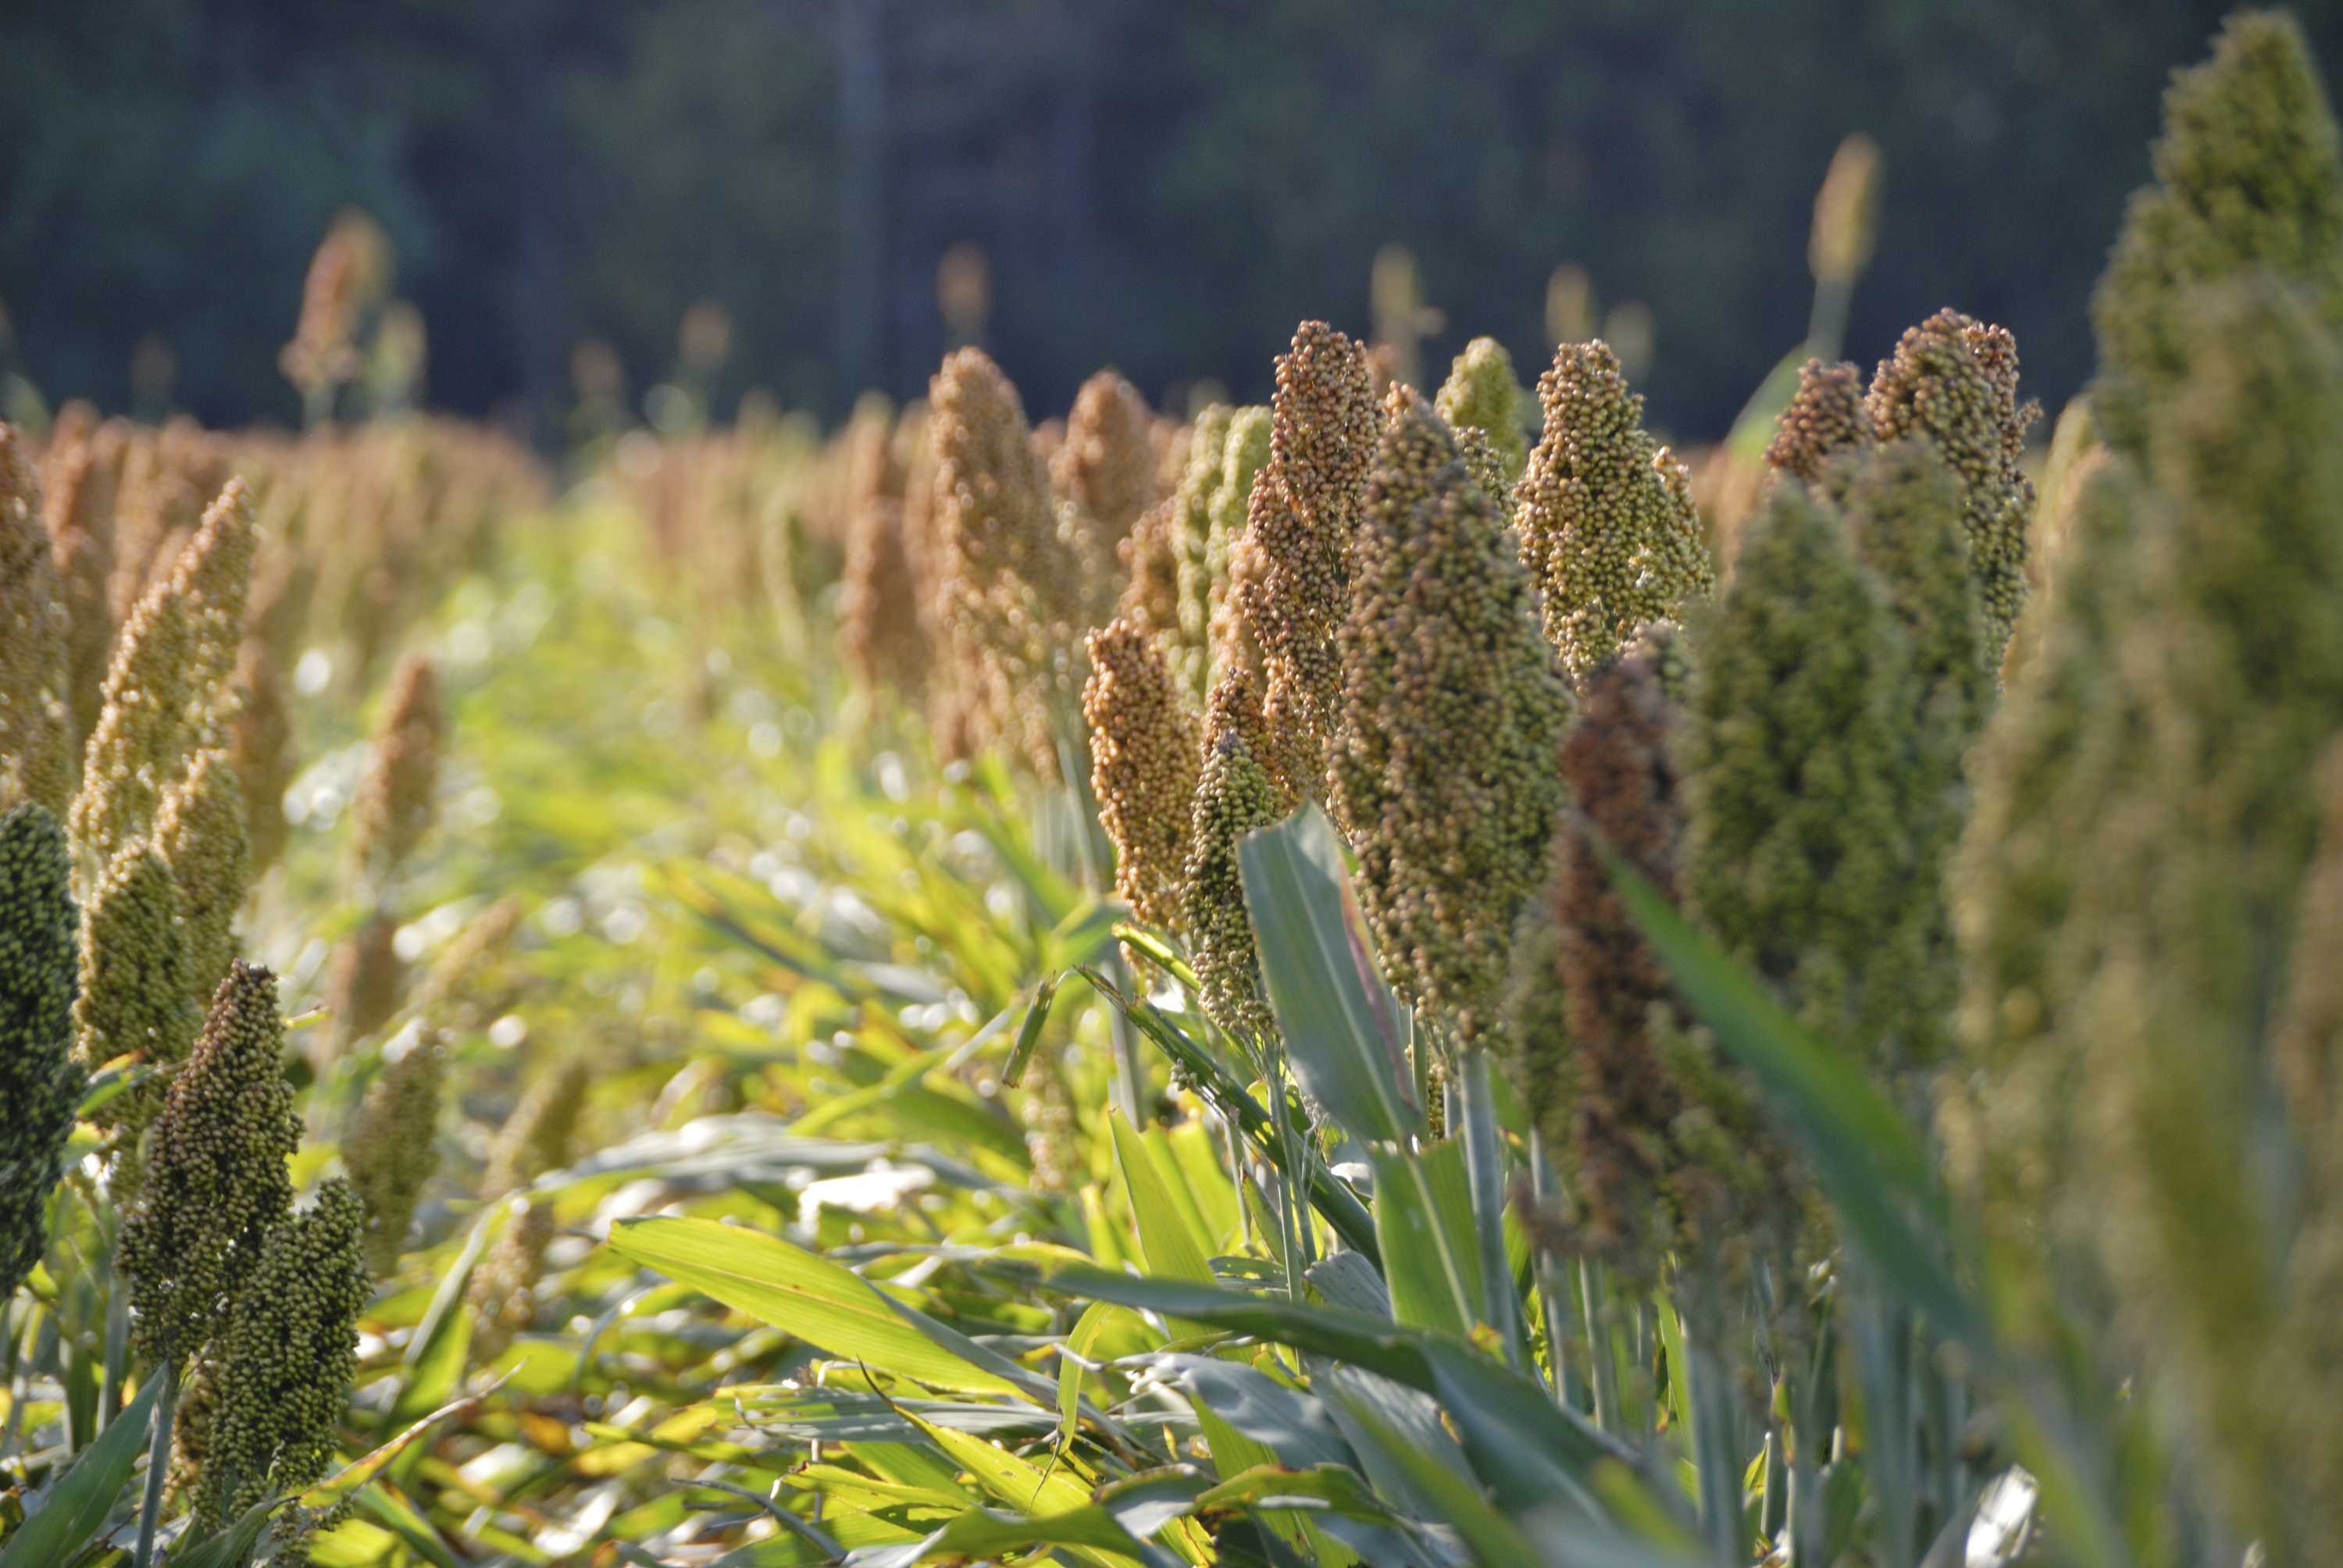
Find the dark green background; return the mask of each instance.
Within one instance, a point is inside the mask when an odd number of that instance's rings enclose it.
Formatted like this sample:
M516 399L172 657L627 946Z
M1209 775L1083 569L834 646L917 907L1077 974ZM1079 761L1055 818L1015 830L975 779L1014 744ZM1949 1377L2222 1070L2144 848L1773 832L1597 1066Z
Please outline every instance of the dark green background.
M1272 357L1302 315L1364 329L1370 258L1388 240L1411 245L1451 329L1427 347L1433 359L1493 332L1533 370L1542 355L1544 281L1558 261L1583 261L1604 303L1640 298L1657 320L1653 417L1685 437L1715 435L1806 323L1805 244L1814 188L1839 137L1859 127L1879 138L1889 171L1878 258L1855 301L1849 352L1876 357L1901 327L1947 303L2016 330L2031 390L2053 407L2088 374L2086 299L2128 190L2144 179L2157 98L2170 67L2199 57L2220 7L2165 0L882 0L887 103L877 379L898 396L919 389L941 345L930 280L943 245L974 238L996 267L990 346L1041 413L1061 409L1084 373L1111 361L1156 398L1201 376L1261 397ZM0 292L15 327L15 362L49 394L125 407L132 345L158 333L181 362L176 402L218 423L297 414L275 356L292 327L307 256L337 207L362 204L387 226L432 336L431 402L468 413L559 412L570 343L598 334L620 349L636 393L672 369L677 318L694 298L716 297L738 324L719 407L752 385L834 417L857 388L840 363L838 0L0 0ZM2301 11L2330 70L2343 55L2343 15L2328 5Z

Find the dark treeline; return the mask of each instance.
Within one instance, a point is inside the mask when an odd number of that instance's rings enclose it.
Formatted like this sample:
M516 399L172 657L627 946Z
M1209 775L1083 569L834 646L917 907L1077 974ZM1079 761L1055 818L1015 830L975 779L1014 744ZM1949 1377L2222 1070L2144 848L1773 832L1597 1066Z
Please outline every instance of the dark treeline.
M1835 146L1858 129L1879 140L1887 169L1877 259L1855 300L1848 352L1875 358L1901 327L1947 304L2014 329L2032 387L2053 409L2088 367L2085 303L2127 192L2147 176L2146 147L2168 69L2197 56L2223 6L2213 0L392 0L365 7L271 0L0 0L0 293L15 337L0 353L49 397L181 406L212 421L297 417L297 397L277 369L311 251L337 210L356 204L381 221L430 331L429 400L455 411L558 414L579 340L610 344L635 394L672 372L682 312L713 298L734 324L718 407L753 386L834 417L864 385L914 395L953 332L938 303L938 258L982 255L983 288L961 268L961 336L978 335L1046 414L1099 364L1114 363L1159 399L1202 377L1261 398L1272 357L1303 315L1366 329L1372 261L1391 242L1413 252L1423 302L1443 313L1427 357L1493 332L1529 367L1547 357L1548 278L1573 262L1593 281L1593 326L1626 301L1648 310L1655 352L1644 379L1659 425L1712 436L1806 327L1810 202ZM2343 15L2304 9L2330 75L2343 64Z

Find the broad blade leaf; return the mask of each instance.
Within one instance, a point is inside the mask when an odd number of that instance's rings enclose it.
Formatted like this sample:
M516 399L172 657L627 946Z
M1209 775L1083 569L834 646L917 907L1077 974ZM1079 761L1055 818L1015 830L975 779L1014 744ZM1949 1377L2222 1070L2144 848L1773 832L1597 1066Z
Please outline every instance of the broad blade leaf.
M1305 1091L1326 1109L1351 1136L1363 1141L1393 1143L1422 1132L1423 1120L1404 1060L1400 1005L1382 979L1332 823L1312 804L1283 823L1249 834L1240 843L1240 869L1270 1000L1294 1071Z
M0 1554L0 1568L49 1568L70 1560L103 1526L147 1441L150 1412L163 1380L149 1376L135 1400L85 1452L55 1486L41 1510L28 1517Z
M618 1221L608 1242L614 1251L797 1336L841 1359L862 1361L936 1388L970 1392L1014 1392L1017 1385L948 1352L903 1319L875 1288L840 1266L779 1240L746 1229L698 1219L655 1217Z
M1933 1189L1924 1146L1885 1094L1856 1069L1798 1026L1763 990L1694 930L1625 861L1605 855L1609 871L1646 939L1665 962L1677 988L1732 1055L1745 1067L1789 1117L1851 1241L1884 1282L1920 1306L1946 1334L1989 1353L1987 1315L1946 1264L1953 1249L1941 1203Z

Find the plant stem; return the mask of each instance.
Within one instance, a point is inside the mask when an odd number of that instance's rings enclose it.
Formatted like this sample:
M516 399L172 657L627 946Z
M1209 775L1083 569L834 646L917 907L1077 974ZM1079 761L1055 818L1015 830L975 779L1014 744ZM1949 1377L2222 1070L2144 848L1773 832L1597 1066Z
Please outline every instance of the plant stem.
M133 1568L151 1568L156 1531L160 1519L164 1485L169 1466L178 1382L176 1365L167 1362L156 1374L166 1379L154 1410L148 1471L146 1475Z
M1490 1324L1502 1336L1511 1365L1521 1370L1527 1362L1517 1295L1507 1257L1503 1219L1505 1198L1502 1152L1495 1118L1487 1051L1464 1044L1454 1053L1459 1070L1452 1092L1462 1104L1456 1121L1463 1132L1468 1181L1480 1257L1483 1295Z

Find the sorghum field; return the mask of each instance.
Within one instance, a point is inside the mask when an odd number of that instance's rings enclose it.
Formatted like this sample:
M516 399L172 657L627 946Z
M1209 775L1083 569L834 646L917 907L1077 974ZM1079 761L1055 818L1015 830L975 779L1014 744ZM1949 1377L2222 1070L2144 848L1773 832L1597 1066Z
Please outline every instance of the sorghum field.
M2343 141L2294 22L2240 15L2171 86L2162 136L2092 304L2097 378L2052 422L2019 397L2019 344L1950 308L1915 325L1875 371L1793 355L1722 447L1686 458L1655 443L1610 346L1567 341L1529 391L1494 341L1474 341L1437 385L1315 320L1296 327L1270 404L1161 417L1111 371L1041 423L981 350L952 352L920 404L866 401L840 431L752 407L731 427L590 433L562 473L494 432L344 397L391 345L354 340L370 234L354 222L327 239L286 364L313 414L304 436L132 426L71 405L0 445L0 1566L956 1563L1416 1568L2335 1564L2343 1534ZM1870 250L1869 165L1853 146L1816 205L1822 323Z

